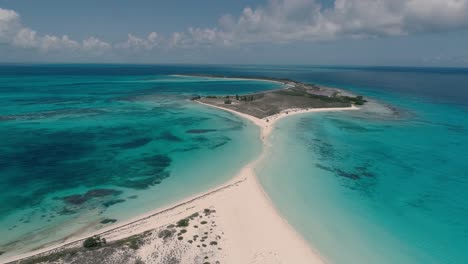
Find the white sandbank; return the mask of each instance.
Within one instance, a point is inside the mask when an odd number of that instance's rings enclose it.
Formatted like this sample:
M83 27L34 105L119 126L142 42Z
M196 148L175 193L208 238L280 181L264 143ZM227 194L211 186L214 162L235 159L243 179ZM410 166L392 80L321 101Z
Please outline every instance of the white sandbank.
M261 138L264 144L267 143L267 137L271 133L275 123L282 118L294 115L307 113L322 112L330 112L356 110L361 109L353 105L351 107L335 108L310 108L306 109L298 108L286 109L277 114L266 117L261 119L242 113L238 112L234 110L197 101L197 102L201 104L219 109L233 113L239 116L249 120L253 123L260 127L261 131Z
M179 77L190 78L188 77L203 78L216 80L215 79L225 80L229 80L236 81L234 80L243 81L258 81L275 83L282 84L288 86L290 86L284 82L278 80L257 78L249 78L233 77L213 76L207 76L199 75L201 76L193 75L186 75L178 74L174 74L169 76Z
M222 263L268 263L308 263L306 264L325 263L324 259L296 232L278 212L257 180L254 170L255 166L264 158L270 147L268 143L268 137L277 121L285 117L302 113L351 110L360 109L356 107L339 108L301 109L291 109L266 118L260 119L222 107L204 104L213 107L228 111L247 119L260 127L260 136L264 145L263 151L259 157L242 168L237 175L224 185L186 199L173 205L158 209L124 222L114 224L98 232L82 234L69 238L61 243L48 246L29 253L13 256L0 261L7 262L31 256L53 250L54 251L81 245L83 239L92 235L100 235L110 241L120 239L152 229L156 229L175 222L205 208L211 208L216 210L217 224L224 234L222 255L218 256ZM199 250L197 247L192 247L190 255L196 255Z

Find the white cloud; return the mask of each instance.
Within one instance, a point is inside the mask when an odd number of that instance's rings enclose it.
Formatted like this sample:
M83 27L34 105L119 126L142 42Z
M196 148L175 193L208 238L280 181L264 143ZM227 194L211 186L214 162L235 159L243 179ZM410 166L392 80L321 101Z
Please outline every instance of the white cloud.
M67 35L63 35L62 37L58 37L53 35L44 35L40 40L41 45L40 48L45 51L50 50L70 49L74 49L79 48L79 43L75 41L70 39Z
M14 33L19 27L19 16L16 12L12 10L4 9L0 8L0 43L9 41Z
M326 20L333 24L338 28L337 37L341 34L346 35L382 36L403 35L418 33L442 31L448 31L463 28L468 28L468 0L396 0L390 1L378 0L374 1L370 0L336 0L333 9L329 9L323 12Z
M411 0L406 3L404 9L405 16L404 17L404 23L408 32L427 31L441 31L453 29L466 28L468 25L468 0L447 0L443 1L433 0Z
M148 38L148 41L152 42L150 43L155 43L157 39L158 35L156 32L153 32L149 33L149 34L147 38Z
M115 44L116 48L127 49L135 50L137 51L142 49L149 50L153 49L155 47L159 44L158 42L159 38L158 34L155 32L150 32L146 38L146 39L139 38L131 34L128 34L128 37L126 42L120 43Z
M108 43L99 39L94 37L90 37L90 38L83 40L82 45L83 49L88 50L105 50L111 48L111 45Z
M12 44L17 47L26 48L36 48L44 52L52 50L72 49L76 49L80 48L79 43L71 39L66 35L60 37L52 35L47 35L41 36L37 34L37 32L28 28L21 28L12 39Z
M42 35L37 32L36 31L22 25L20 20L20 16L13 10L3 9L0 8L0 42L7 43L15 47L22 48L36 49L42 52L55 51L70 50L93 51L100 51L111 48L110 44L93 37L88 38L80 43L72 39L66 35L59 36L47 34Z
M36 31L32 30L28 28L23 28L18 31L18 33L14 36L13 40L13 44L16 46L24 48L32 48L38 46L37 34Z
M314 41L331 40L341 38L359 38L404 35L419 33L445 31L468 28L468 0L335 0L333 7L323 8L317 0L270 0L267 5L253 9L247 6L237 18L229 14L220 18L217 28L190 28L185 32L179 32L176 37L185 36L184 43L202 44L213 43L224 45L250 43L278 43L298 41Z
M0 8L0 20L3 24L3 22L7 22L17 20L19 16L15 11L6 9Z
M175 48L178 47L188 47L193 45L193 39L188 36L187 33L183 32L174 32L171 36L168 42L169 47Z
M174 32L171 37L169 41L169 46L173 48L177 47L182 48L206 46L208 47L217 43L223 40L221 36L222 32L216 29L204 28L194 28L190 27L186 32Z
M154 32L149 33L146 37L139 37L129 33L123 42L112 43L93 37L81 41L73 40L66 35L60 36L42 34L21 24L20 17L14 10L0 9L0 43L7 43L15 47L22 48L37 49L43 52L58 50L71 50L94 54L100 54L106 51L112 51L118 55L121 51L147 52L166 47L179 48L224 46L238 46L254 43L285 43L301 41L311 42L347 38L369 38L415 34L429 32L442 32L463 29L468 29L468 0L335 0L331 6L324 8L318 0L269 0L266 5L255 8L247 7L237 16L231 14L223 15L215 26L206 28L190 27L184 31L172 33L166 38Z

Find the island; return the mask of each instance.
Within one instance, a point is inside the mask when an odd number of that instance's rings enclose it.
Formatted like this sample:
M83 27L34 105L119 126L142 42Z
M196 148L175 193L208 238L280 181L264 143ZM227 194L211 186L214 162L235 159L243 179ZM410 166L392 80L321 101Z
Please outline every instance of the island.
M293 109L331 108L339 108L350 107L353 105L360 106L367 102L362 96L355 96L348 92L345 92L339 89L311 84L307 84L300 82L287 79L278 79L262 77L261 78L212 76L204 76L206 77L227 78L250 79L279 82L283 84L285 88L277 90L249 94L237 95L226 95L220 96L212 95L204 96L196 95L191 99L203 103L229 109L238 112L246 114L260 119Z
M189 198L174 205L158 209L128 221L121 222L116 219L101 219L102 228L100 232L66 238L59 244L55 244L9 259L10 263L26 264L47 263L200 263L206 264L225 263L325 263L322 257L282 218L257 180L254 168L266 155L271 147L268 137L277 121L282 118L300 113L334 111L358 110L366 101L362 96L356 96L338 89L282 79L262 78L251 78L283 83L283 88L276 90L250 94L192 96L191 101L230 112L253 123L260 128L260 138L263 143L263 150L258 157L247 164L228 182L220 186Z

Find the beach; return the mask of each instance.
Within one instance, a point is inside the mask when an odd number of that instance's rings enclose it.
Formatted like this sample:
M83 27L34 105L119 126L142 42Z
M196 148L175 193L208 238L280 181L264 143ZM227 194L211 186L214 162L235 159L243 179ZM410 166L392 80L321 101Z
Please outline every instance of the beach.
M0 263L78 263L83 264L148 263L290 263L315 261L319 263L466 263L467 217L465 162L467 143L466 95L459 88L467 79L465 70L389 69L305 69L301 67L240 69L235 67L208 69L201 67L177 67L169 71L157 68L149 75L146 69L128 67L115 77L108 77L109 66L87 67L64 66L51 68L40 66L27 66L28 72L17 77L1 76L2 88L0 126L2 141L1 195L4 202L0 210ZM348 97L362 95L366 101L359 111L333 112L358 99ZM99 234L108 243L91 250L84 247L84 240ZM262 81L263 77L238 80L238 76L270 76L281 83ZM200 79L194 75L201 72L214 76L226 76L221 79ZM450 96L440 96L441 86L451 90ZM75 74L73 78L58 72L59 67ZM292 77L295 86L283 86ZM172 76L178 73L187 74L191 78ZM189 218L187 226L177 223ZM44 68L55 75L43 75ZM410 75L415 82L403 81ZM129 75L129 69L140 75Z
M165 225L176 222L188 215L210 208L216 211L217 220L217 229L223 233L223 253L216 255L222 263L325 263L324 259L310 247L308 243L298 234L278 212L258 182L255 173L258 164L269 150L268 139L277 121L286 117L303 113L331 111L356 110L358 107L344 108L318 109L291 109L267 118L260 119L228 109L209 105L235 114L250 121L260 127L260 136L264 145L263 150L259 156L244 167L226 184L167 207L158 209L125 222L110 226L98 233L109 241L121 239L150 230L160 228ZM94 234L88 234L82 237L71 237L61 245L53 245L25 254L6 259L5 262L12 261L48 252L56 252L68 248L80 246L84 238ZM198 248L194 247L189 255L196 255ZM151 252L143 252L142 259L147 258Z

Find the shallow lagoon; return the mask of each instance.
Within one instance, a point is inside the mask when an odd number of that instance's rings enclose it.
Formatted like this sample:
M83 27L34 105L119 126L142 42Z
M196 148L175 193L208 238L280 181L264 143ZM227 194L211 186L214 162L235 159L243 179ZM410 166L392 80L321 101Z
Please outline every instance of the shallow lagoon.
M0 201L0 251L11 252L15 250L24 251L78 233L83 234L103 227L100 221L109 218L122 221L156 208L170 204L225 182L231 177L247 162L258 153L260 146L257 128L234 115L200 105L188 100L191 94L224 94L238 92L248 92L279 87L277 83L255 81L213 79L169 76L50 76L34 75L18 77L3 76L0 80L1 105L0 128Z
M466 263L468 256L466 250L468 243L468 179L466 174L468 167L466 161L468 146L468 121L465 107L454 104L443 104L421 98L409 97L378 91L379 98L397 108L397 115L350 112L336 113L319 113L293 117L280 121L271 138L274 147L264 163L258 169L260 180L281 212L294 227L331 263Z
M226 179L259 150L252 140L257 134L257 129L229 114L186 103L185 99L194 93L217 94L234 91L241 93L272 88L272 83L256 82L239 83L197 79L198 84L192 86L190 78L182 80L167 74L200 73L239 76L265 76L291 79L349 89L356 93L376 98L397 108L400 114L397 118L340 113L299 116L281 121L273 136L275 147L267 163L258 168L261 182L286 219L323 255L333 263L467 263L468 230L466 164L468 116L468 69L442 68L268 66L68 65L0 66L0 156L1 217L0 236L4 242L31 235L22 241L38 243L42 235L52 231L49 241L79 229L86 231L88 221L111 217L121 220L187 196L189 191L200 192ZM83 163L82 171L68 170L73 179L80 183L76 186L65 181L57 181L64 188L48 196L48 187L55 188L46 177L22 186L20 175L33 175L34 169L24 166L25 171L18 169L18 164L40 163L39 170L61 175L46 167L56 166L65 171L68 164L62 164L57 155ZM139 169L144 173L156 169L161 182L145 189L118 187L128 179L119 175L120 170L127 173ZM79 213L70 214L65 210L63 197L79 194L73 198L91 197ZM26 159L30 150L37 157L46 150L55 153L49 158ZM50 216L36 213L28 220L27 216L34 211L55 212ZM121 192L87 192L96 188L117 190ZM82 223L73 230L68 230L67 221ZM19 159L17 164L8 163L5 155ZM100 162L96 165L81 156L88 156ZM138 167L118 166L122 162L126 164L139 163ZM91 186L95 182L103 179L107 185ZM29 143L28 151L20 147L23 140ZM133 181L146 182L146 177L133 177ZM63 83L72 89L62 94ZM10 180L19 184L16 189L11 189ZM171 116L178 116L176 123L168 121ZM97 178L84 177L91 171ZM80 139L71 144L67 137ZM107 170L117 172L112 175L105 174ZM7 229L16 225L13 233ZM211 131L219 127L227 130Z

